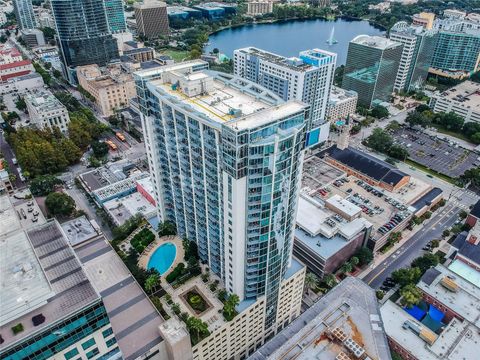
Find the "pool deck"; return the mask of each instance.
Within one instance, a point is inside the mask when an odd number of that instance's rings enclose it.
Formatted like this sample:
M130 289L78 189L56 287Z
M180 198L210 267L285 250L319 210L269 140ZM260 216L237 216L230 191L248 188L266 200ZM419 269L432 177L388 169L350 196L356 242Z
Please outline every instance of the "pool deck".
M162 276L163 277L167 276L179 263L183 262L184 256L184 251L182 241L182 239L177 236L162 236L164 237L158 238L147 247L142 253L139 258L138 265L141 268L146 269L150 258L156 250L157 248L166 243L173 243L176 248L176 255L174 261L170 267Z

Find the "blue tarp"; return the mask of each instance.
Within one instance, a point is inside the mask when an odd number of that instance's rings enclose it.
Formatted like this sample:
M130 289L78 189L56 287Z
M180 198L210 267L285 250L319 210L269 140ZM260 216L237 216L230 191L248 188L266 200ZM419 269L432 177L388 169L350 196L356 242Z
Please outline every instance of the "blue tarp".
M430 305L428 313L431 318L435 321L440 322L442 321L445 315L444 313L439 310L439 309L432 305Z
M420 321L425 316L426 312L415 305L414 304L411 308L405 307L404 306L404 310L417 320Z

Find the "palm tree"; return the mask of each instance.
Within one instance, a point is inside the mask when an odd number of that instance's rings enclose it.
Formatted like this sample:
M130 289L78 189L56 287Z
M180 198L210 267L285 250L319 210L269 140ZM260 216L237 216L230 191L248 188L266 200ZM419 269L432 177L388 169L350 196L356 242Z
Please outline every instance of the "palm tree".
M344 263L340 269L341 272L345 274L350 273L353 269L353 267L351 263L347 262L345 263Z
M318 278L315 274L311 273L307 273L305 276L305 280L304 284L305 286L305 290L307 290L312 289L317 287L319 283L319 279Z
M359 260L358 257L354 256L352 256L349 262L350 262L350 264L354 267L359 264Z
M160 282L160 276L156 273L149 275L145 282L145 289L147 293L151 293L155 290L157 286Z
M187 319L187 320L186 324L189 331L189 332L193 332L196 336L196 341L194 341L194 343L198 343L201 339L202 336L207 336L209 333L208 329L208 325L200 319L192 316Z
M334 287L336 284L337 283L336 278L333 274L329 274L325 276L324 275L323 282L330 288Z
M236 309L234 308L240 303L238 295L235 294L231 294L226 301L224 305L223 311L226 318L230 320L235 316Z

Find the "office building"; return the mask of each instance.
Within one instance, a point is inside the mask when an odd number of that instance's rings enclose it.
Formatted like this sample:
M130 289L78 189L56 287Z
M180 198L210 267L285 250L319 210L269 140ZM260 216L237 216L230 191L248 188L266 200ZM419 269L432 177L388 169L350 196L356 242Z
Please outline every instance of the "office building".
M438 37L431 65L430 72L437 75L460 79L469 76L480 69L480 24L466 19L451 17L450 18L442 19L435 21L434 28L438 30Z
M215 2L209 2L207 3L203 3L199 5L193 6L193 8L199 10L202 14L203 17L209 20L214 21L223 19L223 18L235 15L237 11L236 4L229 3Z
M77 76L79 85L95 98L95 104L102 116L110 116L114 114L116 110L124 108L128 106L130 100L136 96L135 87L132 75L124 71L120 65L111 65L106 68L102 69L94 63L93 65L81 66L77 67Z
M251 16L261 15L274 12L273 11L273 1L269 0L264 0L256 1L258 0L254 0L252 1L248 1L247 4L247 15L253 15Z
M32 359L36 360L90 358L103 356L107 358L120 353L102 298L88 278L80 262L69 245L59 224L55 221L46 221L36 203L29 203L15 199L15 206L5 194L0 197L0 222L2 230L0 237L0 259L2 278L0 297L0 337L1 341L0 358L7 360L22 359ZM25 219L17 217L17 211L26 213ZM34 209L28 212L28 208Z
M285 102L273 93L254 83L236 76L207 70L208 64L202 61L190 61L151 70L140 71L135 74L147 151L160 219L175 222L179 235L196 242L201 260L207 263L211 271L222 279L228 292L237 294L241 300L257 300L265 296L265 333L270 333L278 327L277 312L282 291L281 284L292 263L293 231L299 191L299 186L308 120L308 105L296 100Z
M190 19L201 19L202 17L202 12L199 10L184 6L169 6L168 5L167 10L169 21L184 21Z
M109 30L112 34L119 33L123 33L127 31L126 26L125 16L123 6L123 0L104 0L105 7L108 25Z
M426 81L434 53L437 39L437 32L433 30L427 30L421 26L417 26L409 25L405 22L399 22L394 25L390 31L389 36L390 40L403 44L403 48L398 71L395 81L394 90L398 92L403 91L407 91L421 89Z
M297 318L295 321L269 341L251 356L249 360L258 360L295 359L299 360L326 359L346 360L351 359L371 359L392 360L374 290L360 280L352 277L347 277Z
M166 3L155 0L146 0L142 2L134 4L134 11L138 34L148 39L154 39L169 34L169 24Z
M52 0L51 5L56 24L57 38L60 50L64 73L71 83L76 83L75 74L75 67L83 65L96 64L102 66L119 57L117 42L112 36L109 30L105 8L103 0Z
M462 117L467 122L476 122L480 123L480 84L470 81L465 81L443 92L435 92L431 97L429 105L434 112L453 112Z
M27 110L30 118L31 124L41 129L57 127L63 132L67 132L70 119L67 109L49 90L44 89L40 89L28 94L24 98L27 106Z
M259 84L271 91L286 101L295 99L310 105L310 114L311 118L308 130L307 145L314 145L325 141L328 137L330 125L326 118L327 107L333 80L337 54L318 49L307 50L300 53L298 57L288 58L255 48L247 48L234 50L234 74Z
M32 0L13 0L13 5L14 11L18 26L21 30L26 29L33 29L36 27L36 23L32 4Z
M45 45L45 39L42 31L38 29L23 29L25 30L21 30L21 35L23 40L24 40L28 47L32 48L34 47L41 46Z
M394 80L398 72L403 46L401 43L395 42L385 38L377 36L360 35L350 41L348 51L342 84L342 88L358 92L358 103L368 108L389 100L394 88Z
M412 17L412 24L417 26L421 26L425 28L427 30L431 30L433 27L434 22L435 18L435 14L431 13L421 12L422 13L414 14Z
M331 90L327 108L327 118L329 121L344 120L350 115L355 113L358 99L358 95L355 91L351 91L347 90L334 86L333 85Z

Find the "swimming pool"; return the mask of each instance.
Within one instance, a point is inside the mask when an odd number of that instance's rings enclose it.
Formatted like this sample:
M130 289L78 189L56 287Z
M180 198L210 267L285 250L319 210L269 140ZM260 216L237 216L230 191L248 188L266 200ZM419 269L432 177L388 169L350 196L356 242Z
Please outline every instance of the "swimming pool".
M172 243L168 242L158 247L155 251L151 256L148 262L147 266L147 270L153 268L157 270L162 275L169 270L173 263L175 259L176 255L176 246Z

